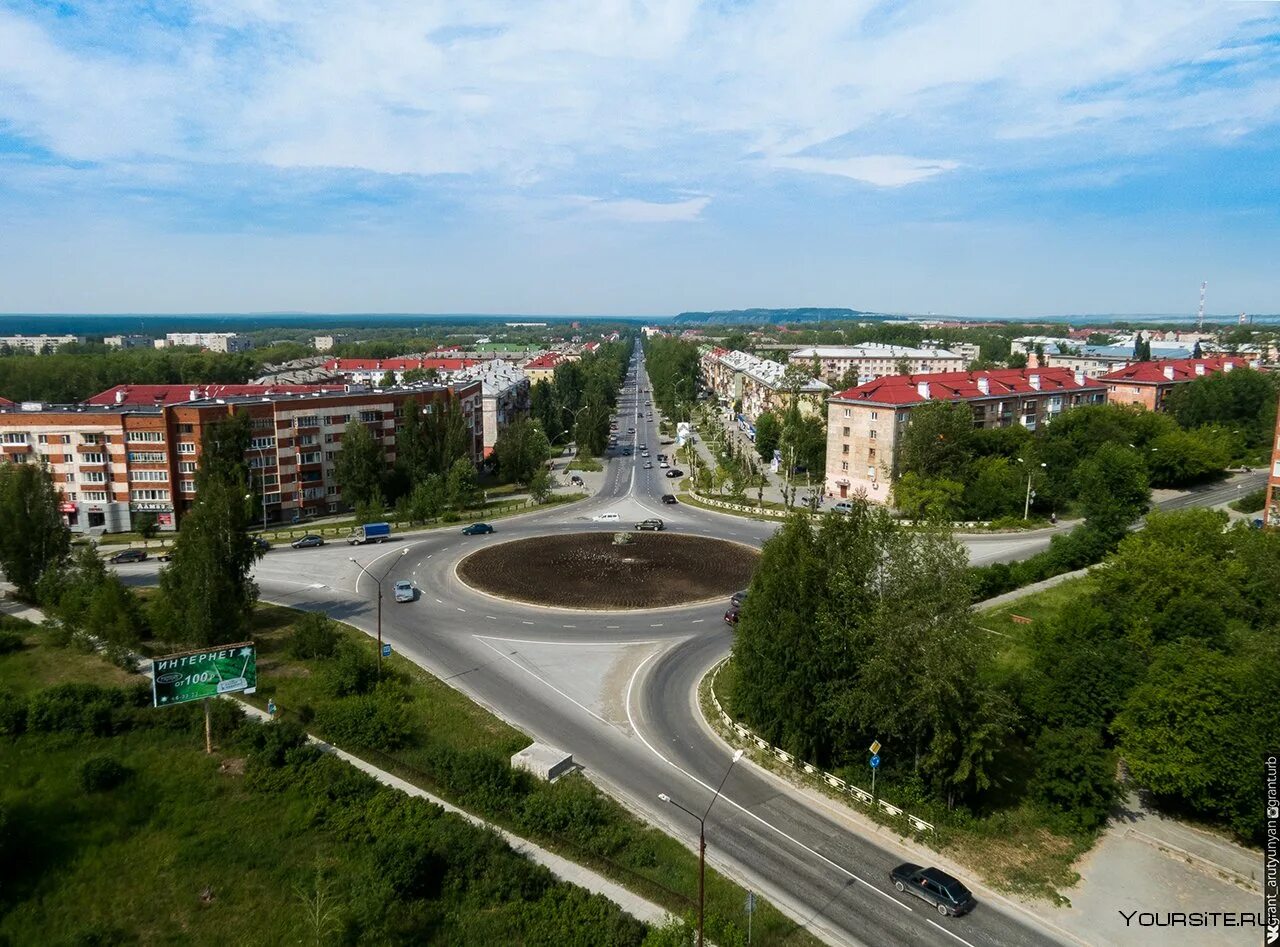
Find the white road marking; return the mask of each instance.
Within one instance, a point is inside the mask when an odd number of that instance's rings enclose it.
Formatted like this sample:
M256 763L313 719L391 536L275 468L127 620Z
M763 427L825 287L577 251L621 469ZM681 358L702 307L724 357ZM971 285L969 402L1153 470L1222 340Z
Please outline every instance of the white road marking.
M439 604L443 604L442 600L438 598L436 598L435 601Z
M570 625L566 624L561 626L563 627L561 628L567 628L569 629L576 628L576 625Z
M719 797L727 803L843 874L850 877L897 906L911 912L915 911L912 907L903 903L883 890L784 832L760 816L722 793ZM665 763L710 792L715 792L714 788L668 759L647 740L636 724L632 712L631 694L635 680L639 673L650 660L658 655L656 651L644 659L634 670L627 687L625 698L626 709L629 723L633 732L652 753Z
M518 668L536 679L599 721L607 726L614 727L608 721L555 686L528 668L516 661L510 655L491 644L481 636L472 636Z
M486 619L491 620L495 620L496 622L497 618L495 616L489 615L485 615Z
M975 947L970 942L962 938L958 935L938 924L929 918L924 918L928 923L937 929L959 941L969 947Z
M432 558L433 554L429 554L427 557L427 559L428 559Z
M691 622L692 624L701 623L705 621L705 619L696 619Z
M664 627L664 623L654 623L656 624L652 624L649 626L655 628Z
M465 609L461 607L456 607L457 611L465 613Z
M527 625L532 625L535 623L532 621L526 620L522 620L522 624Z
M611 647L619 644L616 640L592 641L549 641L542 639L520 639L505 637L472 635L473 637L482 638L492 641L507 643L546 645L595 647L607 646ZM639 644L648 645L657 644L658 640L644 640L642 641L626 642L626 644Z
M615 625L608 625L607 624L606 629L619 629L620 627L621 626Z

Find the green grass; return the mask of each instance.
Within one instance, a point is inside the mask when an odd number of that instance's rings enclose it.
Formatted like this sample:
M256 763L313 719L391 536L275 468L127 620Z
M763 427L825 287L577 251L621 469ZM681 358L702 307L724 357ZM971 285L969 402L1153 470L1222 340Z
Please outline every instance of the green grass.
M584 455L578 454L569 464L566 468L566 472L578 471L589 472L601 472L603 469L602 463L597 459L589 455Z
M0 628L7 631L16 631L22 635L24 646L19 650L0 657L0 686L12 693L26 695L45 687L57 684L86 681L107 685L128 685L138 682L137 676L107 662L95 652L85 652L72 648L59 649L43 645L45 634L39 626L6 616Z
M463 755L475 766L486 757L505 768L510 755L532 742L529 737L498 719L443 682L395 654L383 666L412 697L407 705L413 737L408 746L385 753L356 746L344 747L486 819L594 869L677 914L685 914L696 905L697 858L685 845L642 822L583 778L570 778L552 785L538 784L519 801L464 788L442 768L442 750ZM261 608L254 637L259 649L259 691L250 699L259 706L274 698L285 720L308 708L319 716L329 699L323 690L324 662L289 658L286 649L292 610L270 606ZM795 945L817 944L817 940L766 902L760 901L753 921L755 942ZM707 878L708 915L740 922L746 891L710 869ZM529 813L552 811L583 813L553 830ZM343 638L361 648L373 649L369 636L341 624ZM717 943L734 944L736 935L724 928ZM323 738L326 732L313 720L307 727Z
M1061 610L1089 595L1095 586L1095 580L1088 575L1063 582L1055 586L978 613L977 625L988 633L988 643L995 660L995 670L997 674L1008 677L1019 675L1028 669L1032 657L1026 639L1035 627L1055 617ZM1016 621L1014 616L1030 619L1029 623Z

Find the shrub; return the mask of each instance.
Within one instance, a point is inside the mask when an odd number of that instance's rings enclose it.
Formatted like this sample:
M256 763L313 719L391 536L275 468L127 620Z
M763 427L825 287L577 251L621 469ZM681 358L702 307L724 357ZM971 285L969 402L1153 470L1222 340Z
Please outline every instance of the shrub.
M27 709L26 704L21 698L7 691L0 691L0 735L16 736L22 733L26 727Z
M1035 744L1036 771L1030 787L1034 797L1054 813L1057 820L1071 829L1091 831L1105 824L1118 792L1113 758L1104 746L1097 729L1070 727L1059 730L1044 731Z
M359 647L354 644L344 642L338 648L333 658L327 662L323 670L322 683L329 696L338 698L366 694L372 691L377 682L377 667L374 657L368 653L369 649Z
M0 654L8 654L21 650L24 646L24 640L21 634L14 631L0 631Z
M288 642L288 652L294 659L313 659L328 658L333 656L340 640L340 634L332 621L322 613L306 613L295 624L295 629Z
M123 707L125 692L120 689L99 687L91 684L69 683L49 687L32 695L28 701L27 714L27 727L31 732L68 733L108 736L126 728L128 722L127 711Z
M412 733L408 716L402 702L397 696L383 692L344 698L321 707L317 715L317 725L335 743L360 746L382 751L391 751L406 745Z
M99 792L109 790L119 785L130 775L130 771L114 758L107 756L95 756L87 759L80 765L79 780L82 788L87 792Z

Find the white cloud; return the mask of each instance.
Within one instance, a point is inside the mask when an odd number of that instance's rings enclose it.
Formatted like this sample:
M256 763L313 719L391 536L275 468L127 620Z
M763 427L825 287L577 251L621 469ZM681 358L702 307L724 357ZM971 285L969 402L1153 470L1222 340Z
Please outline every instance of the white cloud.
M813 173L842 176L880 187L900 187L922 181L958 167L958 162L947 160L929 160L900 155L865 155L834 159L796 156L775 158L770 163L775 167Z
M706 195L676 202L653 202L634 199L607 200L594 198L579 198L588 214L594 217L630 223L662 223L695 221L699 219L703 211L711 202L711 198Z

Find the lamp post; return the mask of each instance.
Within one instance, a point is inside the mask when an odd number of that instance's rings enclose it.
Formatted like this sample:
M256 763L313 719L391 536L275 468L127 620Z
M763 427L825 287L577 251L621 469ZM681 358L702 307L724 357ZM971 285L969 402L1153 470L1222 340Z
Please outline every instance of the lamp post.
M1029 520L1029 510L1031 495L1033 477L1035 468L1029 465L1025 502L1024 507L1024 521ZM1047 463L1040 463L1039 468L1047 468ZM1026 463L1023 458L1016 458L1019 463Z
M738 748L733 755L731 762L704 813L700 816L682 805L666 793L660 793L658 797L661 801L673 805L699 822L699 869L698 892L698 947L703 947L704 942L705 892L705 821L720 794L732 768L742 758L743 750Z
M264 450L262 447L250 448L256 451L260 460L259 472L260 484L260 490L262 501L262 512L263 524L262 526L264 533L267 527L267 510L265 472L266 464Z
M353 557L349 557L349 561L356 565L366 576L375 581L377 590L377 673L379 678L381 677L382 655L382 602L383 598L382 583L390 572L398 563L401 558L409 552L407 547L401 550L400 555L393 559L391 564L383 573L381 577L376 578L368 570Z

